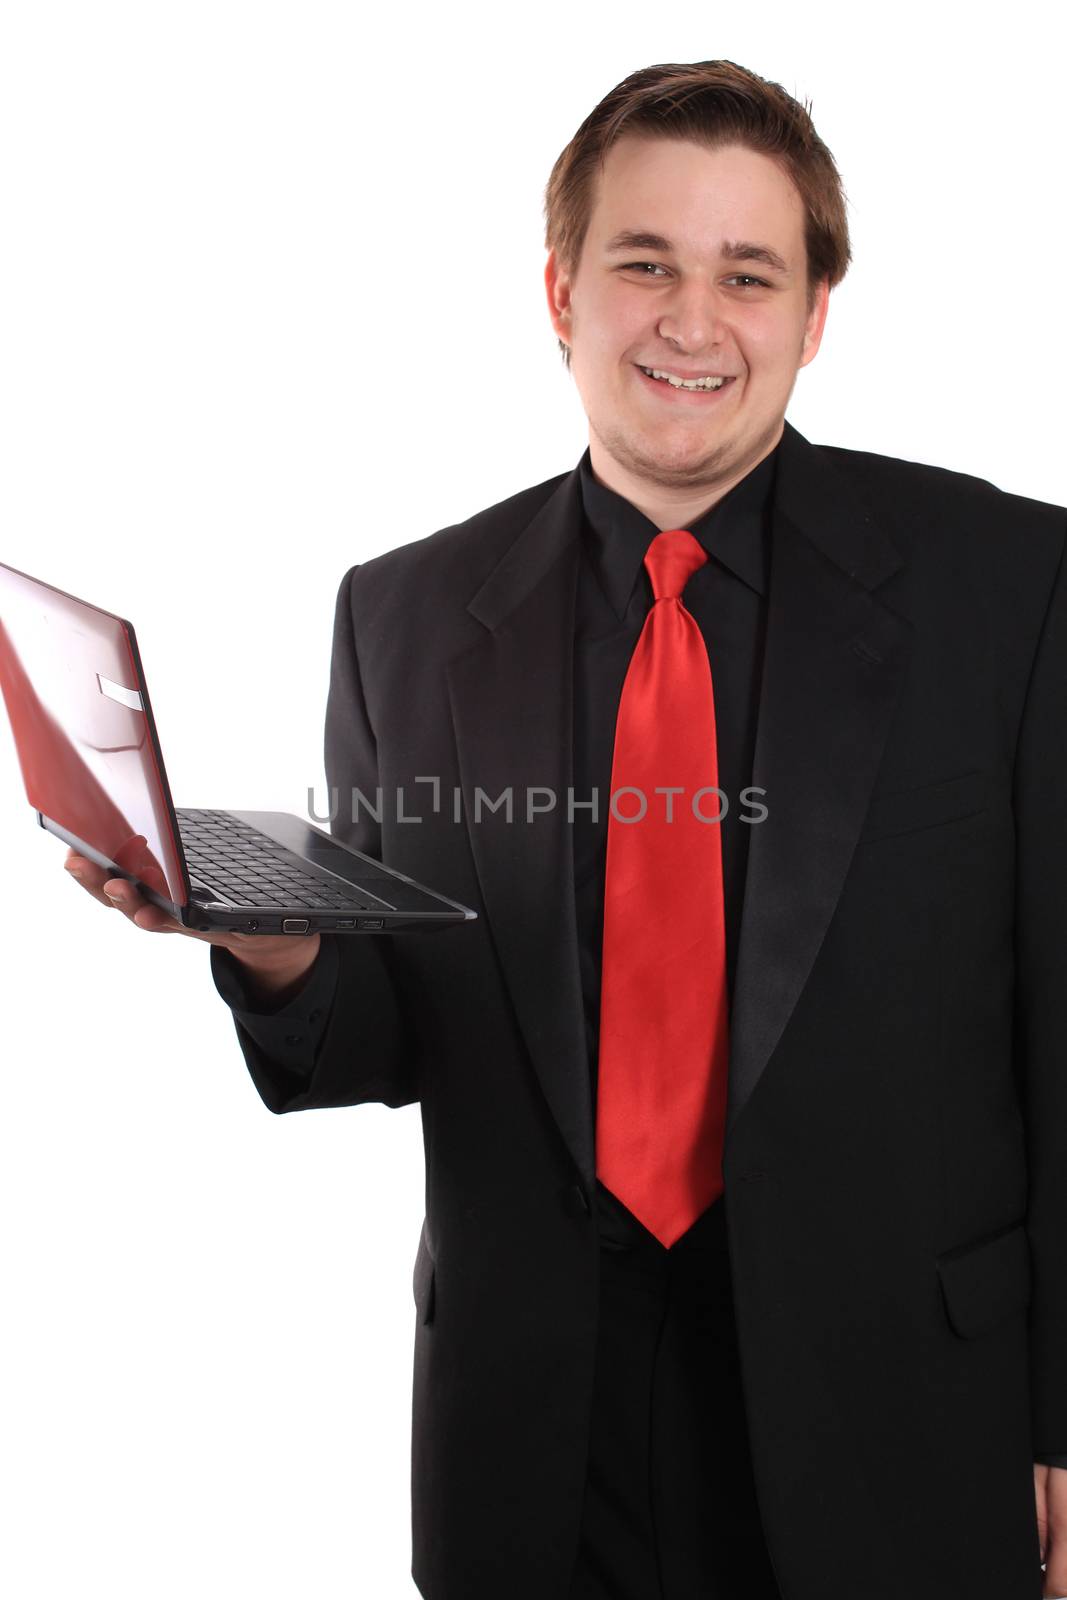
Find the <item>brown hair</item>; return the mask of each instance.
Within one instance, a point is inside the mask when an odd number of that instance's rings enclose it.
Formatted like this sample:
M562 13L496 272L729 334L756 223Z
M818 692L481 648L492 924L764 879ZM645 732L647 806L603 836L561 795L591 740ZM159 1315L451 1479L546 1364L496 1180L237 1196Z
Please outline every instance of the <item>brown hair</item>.
M817 284L825 279L833 289L844 277L851 257L844 190L833 156L814 129L808 101L802 105L779 86L728 60L684 64L660 64L638 70L619 83L586 118L554 164L544 195L545 245L572 276L577 269L592 213L594 185L609 149L623 135L693 140L710 148L736 143L775 159L796 187L805 208L808 309L813 305ZM571 352L563 340L557 340L568 368Z

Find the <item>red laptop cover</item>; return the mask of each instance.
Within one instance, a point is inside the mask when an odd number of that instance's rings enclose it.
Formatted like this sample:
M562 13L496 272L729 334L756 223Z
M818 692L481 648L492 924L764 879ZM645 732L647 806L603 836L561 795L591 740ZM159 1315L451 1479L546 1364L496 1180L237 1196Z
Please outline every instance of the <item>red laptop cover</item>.
M127 622L0 562L0 682L30 803L46 819L179 907L187 902L186 875L171 821L172 807L141 673L133 629Z

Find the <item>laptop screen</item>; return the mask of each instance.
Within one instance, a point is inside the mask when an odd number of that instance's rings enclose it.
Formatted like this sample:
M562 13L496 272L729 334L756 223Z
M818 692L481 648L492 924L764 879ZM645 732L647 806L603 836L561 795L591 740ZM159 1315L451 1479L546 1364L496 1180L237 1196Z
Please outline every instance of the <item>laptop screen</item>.
M51 824L100 858L134 876L177 906L187 903L186 878L172 824L169 794L156 742L132 628L122 620L0 562L0 681L30 804Z

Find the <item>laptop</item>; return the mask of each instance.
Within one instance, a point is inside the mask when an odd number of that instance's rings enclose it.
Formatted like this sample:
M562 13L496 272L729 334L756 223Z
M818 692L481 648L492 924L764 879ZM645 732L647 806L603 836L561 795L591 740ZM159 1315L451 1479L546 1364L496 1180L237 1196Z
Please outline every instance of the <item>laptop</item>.
M364 854L298 816L279 811L174 808L133 627L125 620L0 562L0 681L29 801L40 825L89 859L134 883L142 895L191 929L283 934L392 932L441 928L476 919L477 912Z

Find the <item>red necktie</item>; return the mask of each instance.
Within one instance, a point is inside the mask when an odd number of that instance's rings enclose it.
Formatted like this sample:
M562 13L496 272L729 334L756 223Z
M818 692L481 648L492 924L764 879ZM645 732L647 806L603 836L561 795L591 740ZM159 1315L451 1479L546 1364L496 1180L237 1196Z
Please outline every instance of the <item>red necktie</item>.
M728 1028L724 914L714 698L708 653L698 625L679 599L687 579L708 557L688 529L669 529L654 537L644 559L655 597L627 670L617 715L608 823L596 1127L597 1177L668 1249L721 1193L728 1062ZM664 785L682 789L679 794L656 794Z

